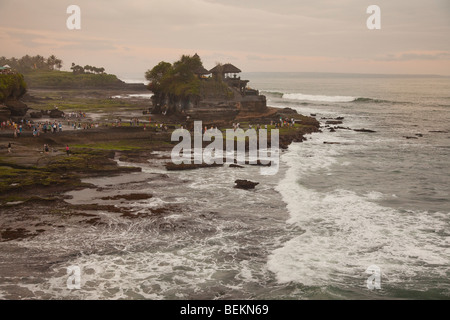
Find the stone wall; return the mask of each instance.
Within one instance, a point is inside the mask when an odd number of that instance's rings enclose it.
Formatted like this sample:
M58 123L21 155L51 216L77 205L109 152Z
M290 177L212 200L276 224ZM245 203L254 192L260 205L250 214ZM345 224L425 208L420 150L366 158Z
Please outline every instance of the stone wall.
M264 112L267 108L267 104L266 97L262 95L258 95L260 96L249 96L243 97L240 103L240 109L243 111Z

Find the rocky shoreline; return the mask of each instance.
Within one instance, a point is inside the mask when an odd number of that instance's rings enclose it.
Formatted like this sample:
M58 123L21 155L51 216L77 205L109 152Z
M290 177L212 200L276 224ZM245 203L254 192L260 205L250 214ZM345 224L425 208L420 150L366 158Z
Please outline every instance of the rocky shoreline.
M0 242L18 240L36 236L44 232L50 232L56 228L66 228L65 223L70 223L94 225L101 223L96 211L119 213L123 216L134 219L163 214L175 208L170 207L151 210L145 215L136 216L124 209L117 208L113 205L70 205L67 201L65 194L70 191L96 187L82 181L92 177L121 175L125 173L140 172L142 168L120 166L117 161L132 163L153 163L155 158L159 160L157 166L161 166L161 161L166 164L166 170L193 169L198 167L178 168L172 165L168 157L159 157L158 152L170 151L176 143L170 141L171 130L163 130L154 124L165 123L169 127L174 128L176 124L189 125L179 116L167 117L160 115L150 115L153 123L145 123L144 119L139 126L113 126L110 120L97 120L99 127L83 130L75 130L67 127L67 119L56 119L65 124L65 130L57 133L41 133L38 137L34 137L30 129L25 127L23 132L19 138L13 138L13 130L9 128L0 131L0 176L2 177L0 185ZM264 114L248 113L238 115L233 121L244 123L261 124L279 121L279 117L293 119L303 124L292 128L281 128L280 133L280 149L287 149L292 142L300 142L306 139L305 135L319 131L319 122L314 118L302 116L290 109L269 108ZM32 109L39 110L40 106L54 100L47 90L32 90L25 99ZM89 104L112 94L112 90L87 94L83 91L54 93L86 100ZM128 103L127 108L142 119L147 118L145 110L149 108L140 99ZM204 119L206 126L216 126L220 129L232 128L232 121L217 121L213 119ZM136 196L136 194L124 195L123 202ZM48 154L42 149L45 144L51 146ZM7 147L8 143L12 143L12 152L8 154ZM65 150L66 144L70 146L70 157ZM94 122L92 118L79 121ZM115 94L125 94L129 92L120 92L114 91ZM99 110L92 110L94 116ZM60 220L63 213L64 221Z
M146 164L167 172L219 167L224 165L176 165L171 162L169 153L177 143L171 141L171 131L179 125L187 127L191 124L179 116L148 115L148 105L143 100L135 100L127 105L128 113L142 119L140 125L115 126L112 121L124 113L122 109L112 111L113 117L109 113L108 120L95 117L97 110L88 111L87 118L77 120L90 123L99 122L98 128L75 130L66 126L67 119L56 119L65 124L65 130L57 133L42 133L36 138L27 127L19 138L13 138L13 131L9 128L0 131L0 222L0 242L5 242L33 237L45 232L65 227L60 215L64 213L70 223L94 225L101 223L101 219L95 212L109 212L129 218L136 219L167 213L177 208L171 206L150 210L146 214L135 215L125 209L114 205L115 201L128 201L141 197L148 198L152 195L135 193L120 195L120 199L109 199L112 204L102 205L68 204L67 192L86 189L98 189L84 180L93 177L108 177L141 172L140 164ZM264 113L239 113L233 121L209 118L203 119L206 126L215 126L222 130L232 127L232 123L253 124L275 123L281 119L295 119L296 125L280 128L280 150L286 150L292 142L304 142L309 134L326 130L333 132L344 129L364 133L372 133L372 130L347 128L341 126L345 118L328 119L321 125L314 115L306 117L289 108L282 109L268 107ZM105 90L88 92L80 91L55 93L77 99L83 99L88 104L98 101L113 94L125 94L129 93ZM34 110L52 98L48 98L48 90L33 90L25 99ZM258 185L258 181L236 180L236 188L251 190ZM227 165L231 168L242 169L246 167L237 164ZM51 146L48 154L42 149L45 144ZM65 145L70 145L70 156L66 155ZM7 147L8 143L12 143L12 152L8 154ZM153 123L146 123L144 119L150 116ZM163 123L170 129L164 130L159 126ZM161 174L161 182L168 177ZM335 142L323 142L327 144L339 144ZM204 141L203 148L209 144ZM69 119L72 123L78 119Z

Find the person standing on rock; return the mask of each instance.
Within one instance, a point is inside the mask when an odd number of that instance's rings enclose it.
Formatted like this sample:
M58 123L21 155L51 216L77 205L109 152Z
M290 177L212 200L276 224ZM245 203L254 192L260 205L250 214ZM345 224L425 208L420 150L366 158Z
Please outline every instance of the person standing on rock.
M69 157L70 155L70 149L68 145L66 145L66 152Z
M11 153L11 150L12 146L10 142L8 144L8 153Z

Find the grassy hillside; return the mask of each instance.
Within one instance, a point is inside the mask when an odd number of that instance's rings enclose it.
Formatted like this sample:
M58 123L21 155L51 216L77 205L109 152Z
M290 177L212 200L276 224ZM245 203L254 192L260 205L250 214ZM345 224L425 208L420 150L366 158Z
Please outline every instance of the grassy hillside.
M30 88L85 88L118 87L123 85L124 83L115 76L110 74L80 74L76 75L71 72L57 71L36 71L25 74L25 80Z
M27 85L24 80L24 77L20 74L9 74L7 75L0 75L0 102L4 102L8 98L15 98L17 99L23 96L26 92Z

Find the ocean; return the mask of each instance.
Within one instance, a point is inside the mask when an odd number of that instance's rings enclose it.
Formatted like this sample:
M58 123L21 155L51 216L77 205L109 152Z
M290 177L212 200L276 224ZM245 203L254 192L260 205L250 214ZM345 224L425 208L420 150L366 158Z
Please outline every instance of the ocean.
M268 265L279 281L299 283L313 287L318 286L330 295L340 298L370 297L374 294L381 298L449 298L450 237L450 169L449 165L450 147L450 78L432 77L380 76L313 74L255 74L252 83L266 94L270 105L292 108L303 114L314 113L319 118L345 117L343 127L371 129L377 133L363 133L345 130L316 134L306 143L293 145L283 158L289 172L276 188L282 195L290 216L287 222L305 230L304 234L295 237L269 255ZM367 277L364 271L373 264L381 269L381 291L368 293L363 280ZM323 145L324 141L341 143L337 145Z
M117 201L114 205L130 208L137 214L160 208L160 214L141 219L130 219L108 212L95 212L104 223L97 226L74 225L7 245L15 248L3 248L12 264L22 260L25 252L37 271L25 280L19 271L8 278L8 284L0 285L0 298L25 292L33 298L56 299L307 299L450 299L450 78L429 76L392 76L286 73L248 73L241 76L268 98L268 105L281 108L289 107L305 115L315 114L322 124L322 132L307 136L307 141L293 144L281 154L280 171L274 176L261 176L258 167L232 168L208 168L191 171L167 172L159 159L141 165L143 172L114 177L86 179L99 188L70 192L68 202L75 204L104 203L101 198L140 191L153 194L151 200ZM77 290L67 289L67 269L72 265L81 269L81 288ZM261 183L254 190L248 191L233 188L235 179L247 179ZM343 128L332 132L325 125L326 119L343 117ZM379 287L369 289L367 279L373 275L366 270L376 268ZM37 266L44 261L51 261L49 268L41 271ZM372 130L376 132L358 132L344 128Z

